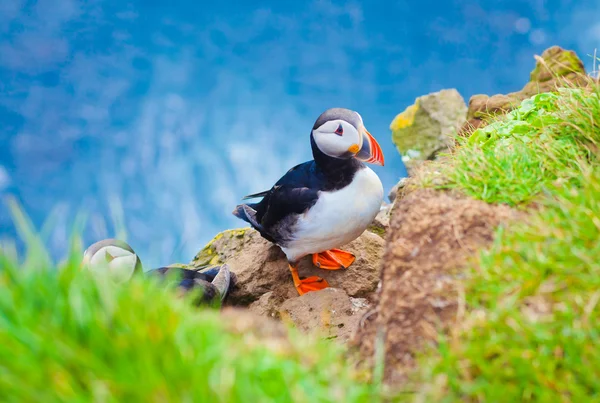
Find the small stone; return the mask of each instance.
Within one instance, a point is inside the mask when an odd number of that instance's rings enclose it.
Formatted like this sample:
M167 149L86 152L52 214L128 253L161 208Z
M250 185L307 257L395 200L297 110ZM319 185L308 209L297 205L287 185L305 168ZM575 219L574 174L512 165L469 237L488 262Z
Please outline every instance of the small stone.
M397 184L393 186L388 194L388 198L392 204L395 200L397 196L397 193L399 188L398 184Z
M349 299L351 303L351 309L353 314L366 310L369 306L369 303L367 299L363 298L354 298L350 297Z
M394 203L397 197L398 190L404 188L409 178L405 177L400 179L398 183L392 187L388 195L388 197L391 203Z

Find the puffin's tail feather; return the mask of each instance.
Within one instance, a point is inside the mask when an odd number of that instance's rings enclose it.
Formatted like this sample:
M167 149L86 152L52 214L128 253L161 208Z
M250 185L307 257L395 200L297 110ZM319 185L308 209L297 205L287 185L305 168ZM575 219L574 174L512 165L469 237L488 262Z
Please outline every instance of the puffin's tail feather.
M266 196L269 192L269 190L265 191L264 191L257 193L248 195L243 197L242 200L246 200L255 198L262 197Z
M249 223L251 223L247 217L244 210L243 205L237 205L235 209L233 210L232 214L238 218L243 220Z
M243 209L241 205L237 205L233 211L232 212L233 215L242 220L247 221L243 212Z
M224 300L229 290L231 281L231 275L228 264L223 264L219 269L217 275L212 279L211 284L217 288L221 302Z
M263 227L256 219L256 210L251 206L246 204L242 204L237 206L233 213L237 217L249 223L256 229L263 232Z

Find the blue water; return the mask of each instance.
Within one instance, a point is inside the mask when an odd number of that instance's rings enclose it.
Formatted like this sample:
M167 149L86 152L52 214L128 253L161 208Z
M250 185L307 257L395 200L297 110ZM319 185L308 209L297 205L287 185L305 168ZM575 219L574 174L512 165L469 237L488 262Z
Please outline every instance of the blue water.
M577 51L591 70L593 50L600 45L600 2L594 1L377 1L352 2L330 1L286 2L281 1L209 3L189 0L151 1L0 0L0 197L15 196L39 230L50 215L47 244L55 257L63 255L75 213L87 211L86 243L111 236L125 237L148 266L186 261L218 231L244 225L230 214L242 195L267 189L291 166L311 158L308 137L314 120L324 109L337 106L358 109L371 133L382 143L387 166L375 168L387 190L406 173L400 157L391 143L388 123L418 96L445 88L457 88L466 100L475 93L503 93L521 89L534 65L534 55L555 44ZM0 237L12 239L17 236L6 206L0 206Z

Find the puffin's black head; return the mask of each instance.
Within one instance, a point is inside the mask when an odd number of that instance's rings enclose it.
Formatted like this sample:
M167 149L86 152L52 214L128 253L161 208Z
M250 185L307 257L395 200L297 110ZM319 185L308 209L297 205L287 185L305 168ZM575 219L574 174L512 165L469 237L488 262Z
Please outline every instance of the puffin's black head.
M358 112L343 108L333 108L325 111L319 116L314 125L311 134L311 142L313 146L313 155L317 158L318 151L330 157L341 159L346 159L355 158L362 161L384 166L384 157L381 148L377 142L364 126L362 118Z

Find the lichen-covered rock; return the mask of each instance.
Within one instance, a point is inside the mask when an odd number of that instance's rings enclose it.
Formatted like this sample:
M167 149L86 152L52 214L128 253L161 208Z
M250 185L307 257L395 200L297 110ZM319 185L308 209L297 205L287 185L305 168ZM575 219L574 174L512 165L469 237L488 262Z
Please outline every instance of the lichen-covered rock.
M196 255L192 263L196 267L200 267L206 265L210 265L223 264L232 256L241 250L243 247L247 238L247 232L250 228L243 228L241 229L227 230L218 234Z
M574 73L585 73L584 65L575 52L569 50L565 50L558 46L554 46L547 49L543 52L541 57L534 69L530 74L530 82L536 82L540 83L555 79L557 77L563 77L568 76Z
M267 241L254 229L242 229L225 231L217 235L193 260L192 265L198 267L208 263L217 264L226 262L236 277L236 285L230 292L227 303L233 305L246 306L258 300L262 295L272 291L275 297L282 300L299 296L294 286L285 256L279 247ZM380 264L384 243L384 238L366 230L361 236L342 248L356 254L356 261L347 269L334 271L319 269L313 266L311 257L308 256L301 260L299 266L299 275L306 277L315 275L325 278L331 286L345 290L351 297L362 297L367 296L374 291L379 280Z
M536 56L537 61L534 69L530 74L530 81L519 91L507 94L498 94L491 96L480 94L474 95L470 98L467 116L467 122L463 124L460 130L460 135L468 135L476 129L485 125L487 117L507 113L519 106L522 101L538 93L553 91L560 84L568 82L574 84L583 85L586 81L584 65L575 52L564 49L558 46L554 46L545 50L540 57Z
M465 121L467 107L463 98L456 89L448 89L418 97L413 105L409 106L405 111L396 116L390 125L392 133L392 140L402 155L403 160L408 172L421 161L431 159L440 151L448 148L453 142L452 137Z
M280 314L283 319L291 321L298 329L305 332L314 331L320 332L324 337L342 342L346 342L355 335L362 317L369 308L370 304L366 299L349 297L345 291L337 288L329 288L286 300L281 306Z
M213 264L219 264L227 262L232 272L236 274L237 284L230 292L228 299L232 305L247 305L256 300L263 294L273 290L272 284L285 281L287 273L287 266L279 268L278 262L284 257L282 251L276 246L263 239L258 232L250 228L227 230L216 235L197 255L192 262L193 266L199 267L208 263Z

